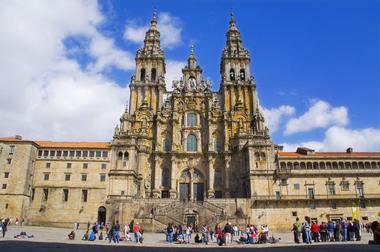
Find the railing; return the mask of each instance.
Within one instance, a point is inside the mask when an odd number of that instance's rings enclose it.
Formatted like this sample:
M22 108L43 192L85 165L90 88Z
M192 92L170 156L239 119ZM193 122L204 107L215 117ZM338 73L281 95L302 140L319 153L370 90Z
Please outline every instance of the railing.
M279 197L275 195L267 195L253 196L252 199L257 201L264 200L315 200L334 199L375 199L380 198L380 194L365 194L361 196L362 195L354 194L337 194L333 195L325 194L317 194L313 196L305 195L282 195Z

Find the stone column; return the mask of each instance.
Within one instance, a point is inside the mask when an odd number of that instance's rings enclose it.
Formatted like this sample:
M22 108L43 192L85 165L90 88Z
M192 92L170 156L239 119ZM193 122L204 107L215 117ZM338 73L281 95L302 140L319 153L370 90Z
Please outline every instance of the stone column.
M170 181L170 198L177 198L176 182L175 173L177 168L176 159L175 157L172 157L171 160Z
M214 163L215 165L215 159L211 157L209 157L208 162L208 171L209 180L208 187L208 198L214 198L215 196L214 184L215 170Z
M162 175L160 158L157 155L155 158L154 176L154 184L153 197L156 198L160 198L161 195L160 194L161 180L162 182L161 175Z
M230 197L230 172L231 158L230 156L226 156L225 159L225 197L228 198Z

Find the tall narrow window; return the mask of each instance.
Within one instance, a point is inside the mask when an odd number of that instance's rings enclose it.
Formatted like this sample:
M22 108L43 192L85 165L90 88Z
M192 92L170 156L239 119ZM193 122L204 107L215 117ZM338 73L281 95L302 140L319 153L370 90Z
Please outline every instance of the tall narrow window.
M335 189L335 184L330 182L330 183L327 184L328 190L328 194L331 195L335 195L336 194Z
M195 135L191 134L189 136L188 134L187 141L187 151L192 152L198 151L197 150L197 139Z
M145 81L145 76L146 72L145 74L145 68L142 68L140 71L140 79L141 81Z
M187 126L190 127L195 127L197 124L197 114L195 113L188 113L187 116Z
M215 141L215 152L221 152L222 150L221 142L219 138L216 138Z
M235 80L235 70L234 69L230 69L230 80L233 81Z
M68 189L63 189L63 201L67 202L68 201L69 191Z
M314 188L308 188L308 198L310 199L314 199L315 195Z
M10 147L9 145L9 155L13 155L15 150L15 146L11 145Z
M83 202L87 202L88 190L82 190L82 200Z
M240 71L240 80L244 81L245 79L245 71L246 70L242 69Z
M221 170L215 170L214 177L214 182L215 186L222 186L222 174Z
M170 173L169 168L165 167L162 170L162 186L165 187L169 187L170 185Z
M163 151L165 152L169 152L169 139L167 138L166 137L163 141Z
M156 68L152 68L151 73L151 80L152 82L156 80Z
M363 198L364 196L363 182L361 181L357 181L356 183L356 187L357 193L360 198Z
M35 190L36 189L32 188L31 197L32 202L34 199L35 194Z
M48 193L49 193L48 189L44 188L46 189L43 189L43 195L42 199L43 201L47 201L48 199Z

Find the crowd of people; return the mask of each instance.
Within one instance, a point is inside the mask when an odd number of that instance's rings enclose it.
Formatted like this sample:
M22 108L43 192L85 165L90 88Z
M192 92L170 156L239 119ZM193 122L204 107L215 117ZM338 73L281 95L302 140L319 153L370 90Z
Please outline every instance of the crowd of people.
M361 234L362 228L368 232L372 232L372 227L370 223L361 226L358 220L354 219L353 221L341 219L335 221L321 222L320 224L316 221L312 221L307 215L302 223L297 217L292 229L294 236L294 243L302 243L310 244L313 242L334 242L357 241L361 241ZM374 233L374 241L376 239Z
M254 225L247 225L244 236L243 230L242 232L237 225L233 225L230 223L226 223L223 228L220 224L215 225L214 229L210 228L206 225L203 225L199 230L198 226L193 227L193 225L174 225L170 222L167 227L164 231L166 239L166 242L171 243L183 244L187 244L192 242L192 234L194 234L194 243L203 243L207 245L210 241L216 243L221 246L234 243L232 242L234 241L241 244L244 243L248 244L263 243L271 241L275 242L275 238L268 239L269 235L269 229L267 225L262 225L258 228Z
M133 233L135 242L138 243L143 243L143 231L138 223L134 223L134 220L129 224L124 224L124 236L120 235L121 231L121 227L118 221L117 222L104 224L105 223L94 223L91 227L90 223L87 223L87 228L85 234L83 235L82 240L89 241L100 240L104 240L109 242L118 243L121 241L132 241L131 233ZM74 230L68 234L68 240L75 240L76 235ZM79 223L74 223L74 229L77 230L79 229Z

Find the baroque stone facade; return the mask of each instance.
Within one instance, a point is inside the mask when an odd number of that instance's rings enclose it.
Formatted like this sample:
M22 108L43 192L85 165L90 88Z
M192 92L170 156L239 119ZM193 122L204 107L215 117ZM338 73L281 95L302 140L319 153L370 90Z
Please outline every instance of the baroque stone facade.
M305 148L300 148L294 153L283 152L281 147L272 143L257 97L255 80L250 70L250 53L243 47L241 35L232 16L230 21L220 65L221 84L217 92L212 91L212 82L203 78L201 68L192 49L182 73L181 79L173 82L173 91L166 91L164 53L160 46L160 35L154 15L144 41L144 46L136 52L136 70L130 81L130 103L120 119L111 142L60 142L24 140L20 137L0 138L0 171L4 173L0 195L0 215L23 218L30 224L68 226L75 222L85 223L94 221L105 222L117 220L127 222L137 218L147 229L156 230L169 222L182 223L213 224L229 220L242 225L249 223L265 223L278 230L289 230L296 216L308 215L319 220L352 217L352 210L359 209L360 216L364 221L378 217L380 210L379 176L380 172L380 153L346 152L318 152Z

